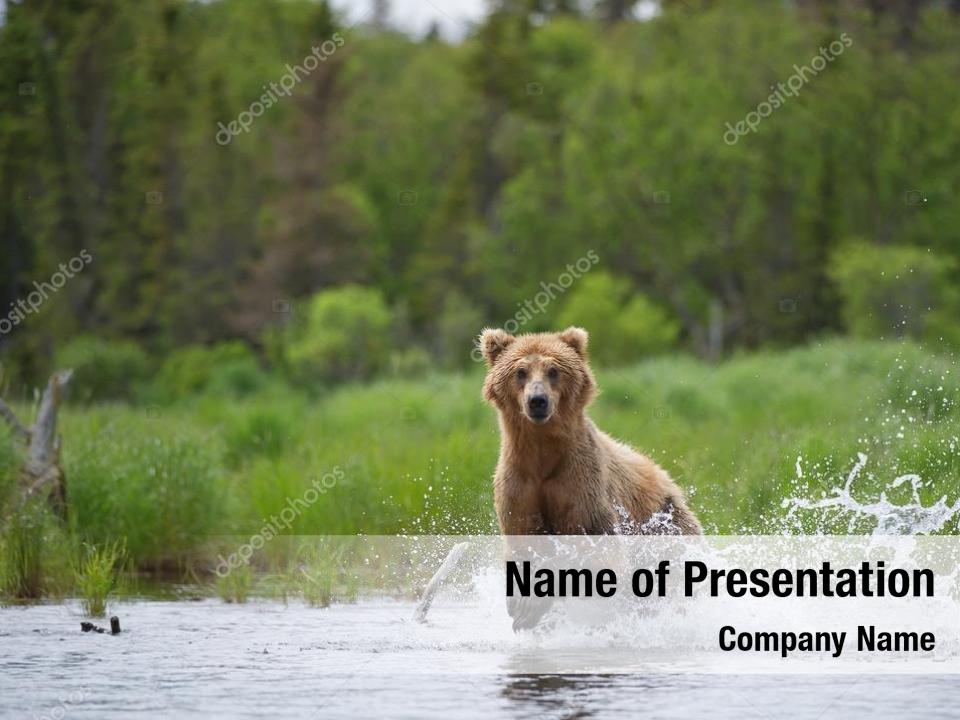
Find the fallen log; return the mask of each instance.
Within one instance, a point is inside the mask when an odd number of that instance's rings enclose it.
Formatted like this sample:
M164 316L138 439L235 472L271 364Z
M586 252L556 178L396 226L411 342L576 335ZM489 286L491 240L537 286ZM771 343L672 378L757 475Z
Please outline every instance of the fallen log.
M108 632L113 635L119 634L121 632L119 619L116 615L110 618L110 631L91 622L85 621L81 622L81 631L85 633L92 632L100 634L103 634Z
M10 406L0 399L0 415L12 430L14 437L26 447L26 457L20 471L21 503L26 502L33 497L44 493L55 512L62 518L66 519L67 509L66 479L60 464L61 437L57 432L57 417L64 389L71 379L72 369L55 372L51 377L41 397L34 423L31 427L24 426Z

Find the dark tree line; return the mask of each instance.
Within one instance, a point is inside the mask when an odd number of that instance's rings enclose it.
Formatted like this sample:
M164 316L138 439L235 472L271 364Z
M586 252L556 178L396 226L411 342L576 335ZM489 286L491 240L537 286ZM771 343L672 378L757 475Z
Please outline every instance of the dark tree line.
M7 309L83 249L95 258L88 268L0 340L4 366L24 381L44 378L57 345L81 333L135 341L157 358L180 346L240 339L264 351L271 327L289 322L289 308L319 291L351 283L375 288L395 313L393 325L403 341L451 350L483 324L501 324L526 299L591 249L602 267L680 324L682 342L703 355L738 346L796 342L845 327L833 259L841 248L915 247L949 261L960 256L960 115L960 7L953 1L796 0L792 4L665 0L654 19L637 19L635 2L499 0L463 44L402 36L386 27L382 7L374 21L348 30L323 2L25 0L9 2L0 40L0 304ZM851 44L751 131L728 144L723 135L842 33ZM236 119L284 74L338 32L346 40L225 145L216 140L217 128ZM551 325L562 312L563 299L533 319L527 329Z

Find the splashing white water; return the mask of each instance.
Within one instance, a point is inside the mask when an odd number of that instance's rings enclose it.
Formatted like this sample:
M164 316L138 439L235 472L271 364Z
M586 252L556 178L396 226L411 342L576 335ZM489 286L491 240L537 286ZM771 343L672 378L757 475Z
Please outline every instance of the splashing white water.
M950 505L945 494L932 504L924 505L919 494L924 483L919 475L911 473L898 476L880 494L878 499L871 501L862 501L853 496L853 484L867 464L868 456L859 451L857 460L842 486L833 488L831 494L816 500L796 497L783 499L780 507L787 510L783 523L786 530L795 532L803 527L800 511L813 511L815 527L820 531L833 519L847 519L847 532L854 534L866 523L873 523L872 533L878 535L926 534L952 529L951 522L956 517L960 528L960 499ZM890 500L886 492L900 487L910 482L911 496L909 501L899 504ZM802 458L797 458L797 477L802 478Z

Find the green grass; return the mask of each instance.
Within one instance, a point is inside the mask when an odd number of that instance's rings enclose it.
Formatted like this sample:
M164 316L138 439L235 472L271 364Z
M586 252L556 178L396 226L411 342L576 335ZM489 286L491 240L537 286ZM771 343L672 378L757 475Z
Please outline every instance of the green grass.
M299 589L305 602L312 607L326 607L335 601L354 601L358 591L357 579L345 570L344 565L345 548L342 544L330 542L322 538L314 542L301 545L298 567L299 575Z
M80 595L85 613L91 617L103 617L106 613L106 600L117 588L121 567L126 553L123 541L115 541L100 547L85 544L75 571L76 592Z
M62 526L41 503L31 502L18 508L16 512L3 512L6 516L0 526L0 601L31 601L47 596L61 596L68 593L72 586L71 562L73 557L70 539Z
M228 501L220 430L193 422L189 411L173 415L124 406L103 406L84 411L66 411L62 425L64 440L63 460L68 486L71 526L80 541L100 546L118 539L125 539L128 554L141 568L179 572L187 570L209 534L225 526Z
M224 602L231 603L245 603L250 595L253 585L253 574L249 565L243 565L222 576L218 576L215 585L217 593Z
M27 508L13 515L6 526L2 541L2 570L0 570L0 589L4 596L17 599L37 599L44 595L44 577L42 557L43 551L44 516L34 508Z
M309 535L426 533L467 534L495 531L490 484L499 442L495 413L480 398L483 368L464 374L437 375L414 381L386 380L363 386L346 386L316 399L283 386L239 401L206 394L183 403L154 408L119 405L67 408L63 415L64 459L71 502L71 537L100 547L125 538L128 560L138 568L171 571L181 578L212 569L216 552L232 550L256 533L325 476L327 485L297 512L285 533ZM674 475L710 533L781 532L782 499L800 494L813 498L841 484L861 451L870 457L857 493L875 497L899 474L916 473L924 477L923 502L960 497L960 379L954 359L909 345L834 341L804 348L743 354L714 367L687 357L658 358L627 368L597 370L601 393L590 413L601 428L651 455ZM297 590L322 605L333 566L302 561L308 576ZM269 541L253 561L255 571L289 566L296 558ZM0 436L0 467L12 467L4 437ZM222 591L238 600L248 590L224 587ZM847 526L839 521L826 529L843 532ZM797 478L798 457L804 476Z

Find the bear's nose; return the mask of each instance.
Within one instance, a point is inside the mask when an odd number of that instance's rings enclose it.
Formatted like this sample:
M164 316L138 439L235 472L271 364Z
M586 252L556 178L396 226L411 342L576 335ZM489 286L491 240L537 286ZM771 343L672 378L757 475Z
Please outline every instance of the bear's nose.
M536 395L530 397L528 401L528 407L532 415L542 415L546 413L549 403L549 398L544 394Z

